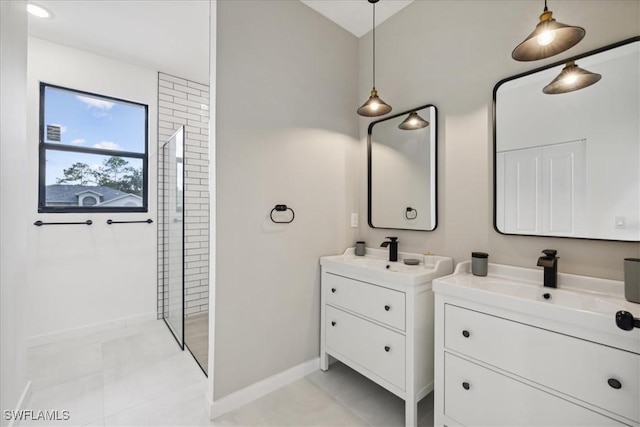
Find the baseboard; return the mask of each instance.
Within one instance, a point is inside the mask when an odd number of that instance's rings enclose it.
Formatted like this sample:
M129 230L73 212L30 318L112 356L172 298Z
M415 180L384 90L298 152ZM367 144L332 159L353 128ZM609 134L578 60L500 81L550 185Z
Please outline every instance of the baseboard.
M97 323L92 324L75 328L58 331L52 333L29 337L27 340L27 347L32 347L40 345L47 344L58 341L80 337L91 334L97 333L114 328L128 326L153 320L157 320L157 313L153 312L140 315L117 319L105 322Z
M208 395L208 400L209 418L212 420L219 416L234 410L251 402L258 399L263 396L293 382L303 378L319 369L319 358L315 358L287 370L255 383L247 387L230 394L214 402Z
M20 411L25 409L24 405L28 401L31 394L31 389L32 381L28 381L16 405L15 412L13 413L17 413ZM20 419L12 418L7 427L18 427L20 423Z

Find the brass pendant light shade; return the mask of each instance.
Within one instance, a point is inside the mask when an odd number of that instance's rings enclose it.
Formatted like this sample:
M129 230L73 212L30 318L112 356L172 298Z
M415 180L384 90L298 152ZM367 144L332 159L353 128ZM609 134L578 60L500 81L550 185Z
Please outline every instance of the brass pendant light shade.
M561 94L583 89L596 83L603 77L599 74L590 72L577 66L574 61L569 61L565 66L561 72L553 81L543 88L543 93L548 94Z
M415 130L424 128L429 126L429 122L425 120L421 117L415 111L410 113L404 121L398 125L398 128L402 130Z
M359 115L367 117L374 117L382 115L389 113L393 108L387 104L381 99L377 96L377 91L373 87L369 99L356 111Z
M369 0L367 1L373 5L373 87L369 99L356 111L359 115L367 117L377 117L389 113L392 109L392 107L379 98L375 86L375 4L380 0Z
M584 29L580 27L566 25L558 22L552 18L552 12L548 10L545 0L545 6L544 11L540 16L540 21L533 32L521 43L512 51L512 58L519 61L532 61L547 58L567 50L574 46L582 40L586 33Z

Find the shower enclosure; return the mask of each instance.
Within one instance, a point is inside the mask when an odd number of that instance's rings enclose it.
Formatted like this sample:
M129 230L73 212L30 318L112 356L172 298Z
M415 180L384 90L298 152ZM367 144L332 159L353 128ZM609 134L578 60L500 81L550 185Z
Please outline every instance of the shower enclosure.
M161 153L164 167L162 193L162 229L164 237L163 270L163 319L173 334L181 348L184 350L184 320L185 316L184 279L184 142L184 127L180 127L168 141L162 146Z

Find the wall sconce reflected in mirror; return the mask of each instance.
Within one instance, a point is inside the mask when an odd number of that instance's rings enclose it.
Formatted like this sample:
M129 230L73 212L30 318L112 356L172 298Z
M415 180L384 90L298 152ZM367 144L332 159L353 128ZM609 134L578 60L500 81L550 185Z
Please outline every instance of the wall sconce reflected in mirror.
M424 128L429 126L429 122L425 120L421 117L415 111L410 113L404 121L398 125L398 128L402 130L415 130Z
M577 44L584 38L586 31L580 27L566 25L558 22L552 18L552 12L548 10L546 0L545 1L544 11L540 16L540 21L532 33L512 51L512 58L519 61L532 61L547 58L567 50Z
M602 77L600 74L590 72L577 66L574 61L569 61L558 76L553 81L543 88L543 93L548 94L559 94L566 93L582 89L597 83Z

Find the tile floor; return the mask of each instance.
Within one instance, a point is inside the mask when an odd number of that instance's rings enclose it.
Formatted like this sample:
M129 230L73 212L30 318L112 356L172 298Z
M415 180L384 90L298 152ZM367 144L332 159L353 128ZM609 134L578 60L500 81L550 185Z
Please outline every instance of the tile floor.
M29 373L32 380L32 394L24 409L39 410L70 410L70 420L51 422L39 421L21 422L21 426L307 426L403 426L403 401L342 364L336 362L328 372L318 371L213 421L208 420L205 407L206 378L189 352L180 350L163 321L154 321L147 323L112 330L82 338L63 341L31 348L29 352ZM433 402L431 394L421 401L419 408L420 426L431 426L433 421Z

